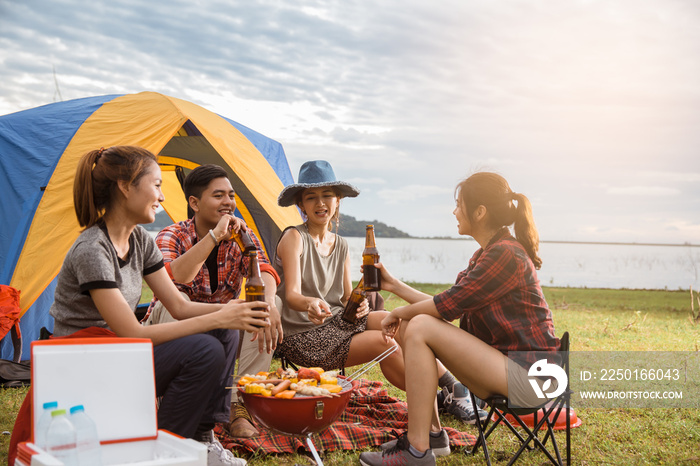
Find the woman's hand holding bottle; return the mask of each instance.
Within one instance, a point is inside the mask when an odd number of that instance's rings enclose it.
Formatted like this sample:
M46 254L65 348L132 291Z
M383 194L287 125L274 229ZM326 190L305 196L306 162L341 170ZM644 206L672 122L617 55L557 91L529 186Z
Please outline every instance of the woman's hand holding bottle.
M221 308L225 323L223 327L231 329L241 329L246 331L255 333L270 325L269 316L269 307L268 303L261 301L246 302L243 300L237 299L230 301Z
M369 303L368 301L365 297L361 303L357 310L356 317L357 320L359 320L370 313Z
M378 269L381 277L381 290L388 291L394 293L396 286L399 282L386 268L382 262L379 262L372 265L370 265ZM362 271L364 266L361 266L360 270Z

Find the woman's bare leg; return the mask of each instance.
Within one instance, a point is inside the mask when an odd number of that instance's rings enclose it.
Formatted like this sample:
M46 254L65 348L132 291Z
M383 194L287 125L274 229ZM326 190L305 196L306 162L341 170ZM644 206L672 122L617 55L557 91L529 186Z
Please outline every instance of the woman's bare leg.
M392 342L385 342L381 332L381 322L388 313L387 311L374 311L369 313L365 331L353 336L345 366L352 366L365 363L373 359L392 346ZM382 372L390 383L398 388L405 390L405 370L402 352L402 336L404 325L401 331L397 332L395 340L399 347L397 351L380 363ZM437 360L438 379L448 371L441 362ZM436 420L438 418L436 408Z
M434 358L439 358L452 373L478 396L483 398L493 394L507 395L506 357L502 353L461 329L440 319L425 315L413 317L403 330L403 340L405 347L406 387L409 419L408 434L409 441L417 450L424 451L429 448L429 432L434 421L433 412L435 405L435 389L438 379L438 366Z
M435 382L432 386L433 396L433 410L431 424L431 431L438 432L442 429L439 417L437 402L437 393L438 381L440 377L448 371L439 360L433 358L437 375ZM397 341L405 342L405 334L408 323L404 321L401 324L396 334ZM406 358L404 353L404 366L406 363Z
M381 332L381 322L386 315L386 311L375 311L368 314L367 328L364 332L354 335L351 342L349 353L345 366L352 366L365 363L373 359L394 345L394 342L385 342ZM399 349L382 361L380 365L383 374L391 384L405 391L405 370L400 338L395 341L399 344Z

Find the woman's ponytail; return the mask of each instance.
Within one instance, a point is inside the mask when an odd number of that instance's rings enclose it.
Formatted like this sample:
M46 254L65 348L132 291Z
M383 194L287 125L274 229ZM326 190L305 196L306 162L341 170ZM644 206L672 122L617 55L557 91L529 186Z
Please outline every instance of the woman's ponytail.
M122 181L130 185L136 184L145 173L149 165L156 162L156 156L146 149L132 146L112 146L107 149L103 148L86 153L79 161L74 181L73 194L74 206L79 225L84 228L88 228L100 222L113 201L118 190L118 182Z
M100 215L95 205L93 187L93 181L92 172L97 161L104 150L104 149L90 151L81 158L78 164L74 181L73 193L74 207L79 225L86 228L95 224Z
M525 249L532 261L536 269L540 269L543 260L538 256L539 244L539 236L534 222L534 218L532 214L532 207L530 201L525 195L517 193L512 193L512 198L517 204L515 213L514 228L515 237Z

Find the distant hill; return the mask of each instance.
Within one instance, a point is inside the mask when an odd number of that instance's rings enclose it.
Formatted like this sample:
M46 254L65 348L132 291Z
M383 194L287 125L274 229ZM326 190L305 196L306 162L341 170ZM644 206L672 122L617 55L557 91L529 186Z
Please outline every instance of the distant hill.
M375 235L377 237L406 238L410 238L410 235L396 228L389 226L384 223L377 220L370 221L368 220L356 220L354 217L347 215L341 213L338 232L341 236L352 237L365 237L366 231L366 225L370 224L374 225Z
M370 221L362 220L357 220L353 217L341 213L338 231L341 236L354 237L364 237L366 232L366 224L373 224L376 237L411 238L410 235L396 228L389 226L384 223L377 220ZM154 223L142 225L149 231L160 231L165 227L173 223L168 216L165 211L157 213Z

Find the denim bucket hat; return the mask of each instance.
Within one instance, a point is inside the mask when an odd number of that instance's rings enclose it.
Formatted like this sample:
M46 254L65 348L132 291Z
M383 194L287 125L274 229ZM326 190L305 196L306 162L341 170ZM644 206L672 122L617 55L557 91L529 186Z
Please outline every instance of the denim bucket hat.
M329 162L323 160L307 161L301 166L298 178L297 183L287 186L283 189L278 198L278 205L284 207L294 205L298 193L305 189L323 187L333 187L340 193L340 197L356 197L360 193L359 189L348 183L337 180L334 172Z

